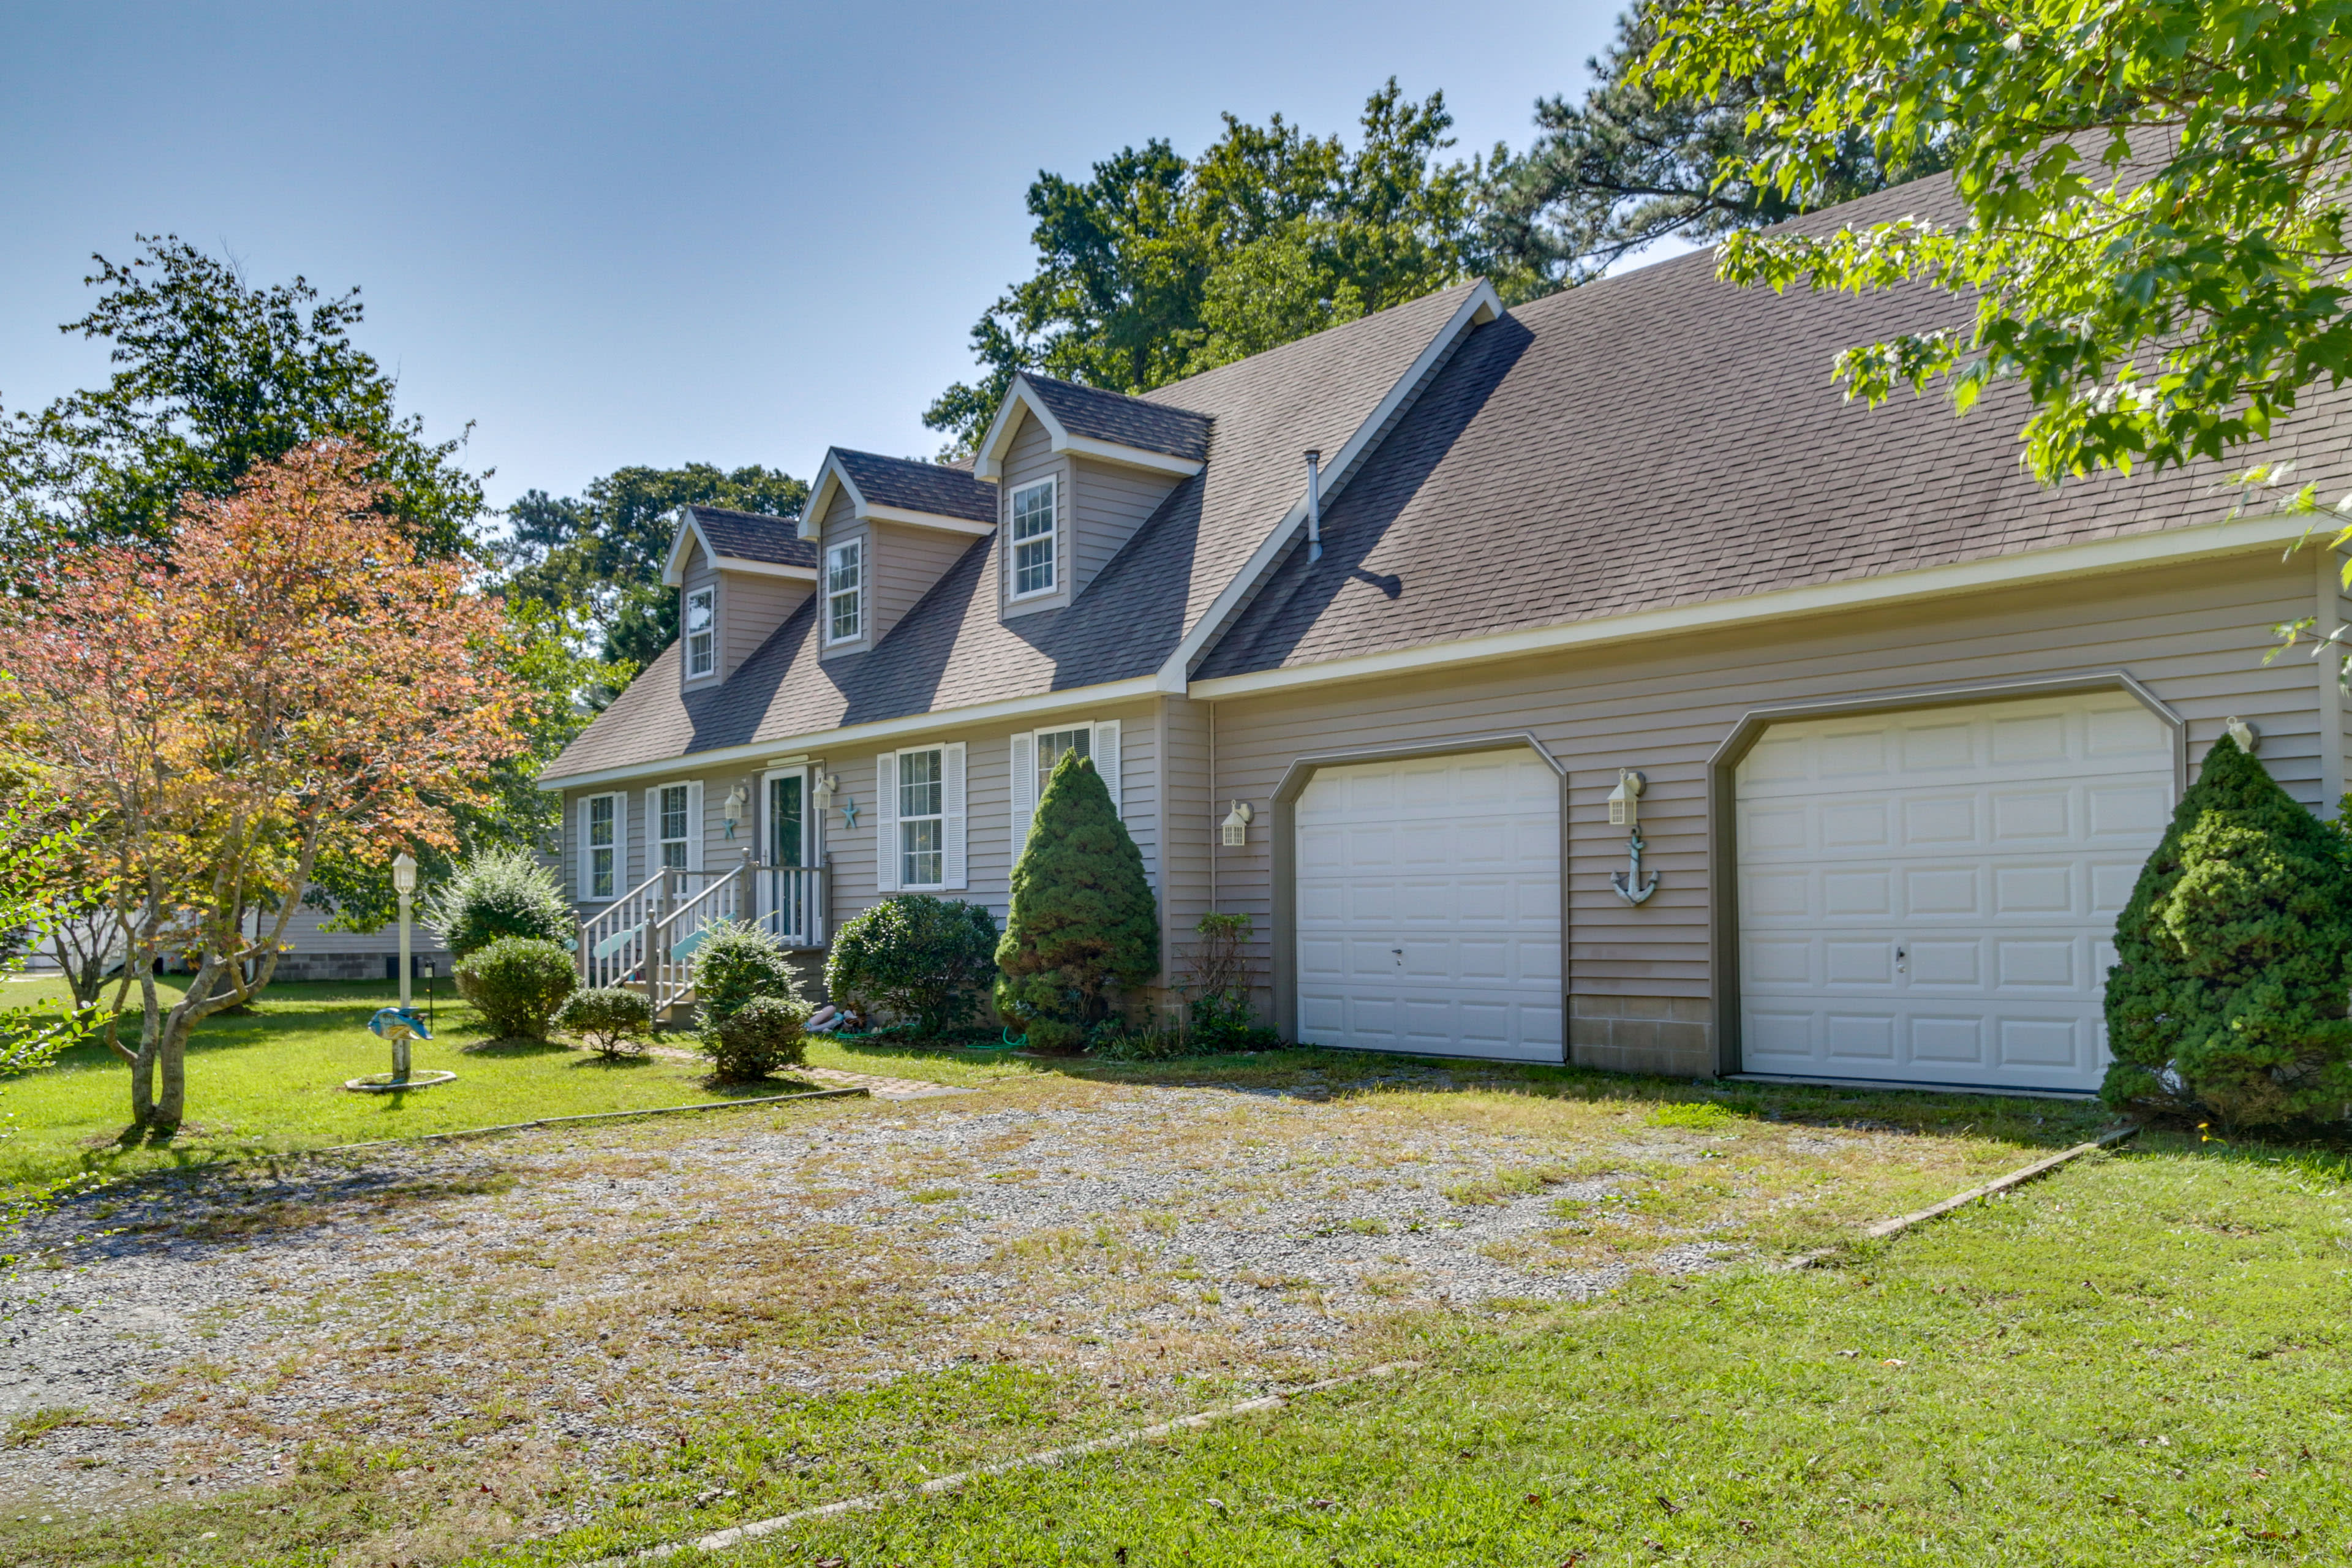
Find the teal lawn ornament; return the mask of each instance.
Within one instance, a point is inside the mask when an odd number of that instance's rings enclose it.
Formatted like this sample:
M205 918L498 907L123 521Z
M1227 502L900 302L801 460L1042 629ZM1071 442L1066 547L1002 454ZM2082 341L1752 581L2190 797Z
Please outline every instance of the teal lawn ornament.
M399 1001L395 1006L381 1008L372 1016L369 1026L373 1034L391 1042L394 1064L388 1078L367 1076L347 1081L344 1088L360 1092L397 1091L450 1081L457 1074L439 1069L413 1074L410 1044L414 1038L432 1039L429 1026L411 1007L411 901L415 884L415 861L404 850L394 859L393 869L399 907Z

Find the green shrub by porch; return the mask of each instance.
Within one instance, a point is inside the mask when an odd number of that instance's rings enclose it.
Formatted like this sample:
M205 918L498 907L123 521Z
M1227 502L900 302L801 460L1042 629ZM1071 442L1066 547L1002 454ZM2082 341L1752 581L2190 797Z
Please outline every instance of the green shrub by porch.
M2110 1105L2207 1113L2229 1128L2337 1114L2352 1097L2352 865L2342 832L2319 821L2280 789L2261 763L2225 736L2216 742L2143 872L2116 927L2117 963L2108 972L2105 1005L2113 1062L2101 1092Z
M503 936L490 942L457 961L456 967L462 989L478 1008L494 1035L503 1038L544 1038L551 1017L576 986L573 959L554 942L522 936Z
M452 953L461 959L500 937L517 936L549 941L567 949L576 945L575 917L557 876L527 849L492 847L466 860L449 879L432 889L421 910L425 924L438 933Z
M992 976L999 933L988 910L982 906L914 893L889 897L844 923L836 932L825 965L826 994L835 1004L869 1014L878 1009L915 1023L925 1035L938 1035L970 1020L979 992Z
M707 1036L752 999L764 997L800 1002L798 977L784 949L774 936L747 921L716 921L706 927L691 959L691 973L702 1029Z
M1140 856L1090 760L1065 752L1037 803L1031 835L1012 876L1010 919L994 957L1001 973L994 989L995 1005L1010 1026L1026 1031L1033 1020L1072 1026L1070 1036L1108 1016L1110 987L1139 987L1158 974L1159 916ZM1047 1028L1058 1042L1065 1031Z

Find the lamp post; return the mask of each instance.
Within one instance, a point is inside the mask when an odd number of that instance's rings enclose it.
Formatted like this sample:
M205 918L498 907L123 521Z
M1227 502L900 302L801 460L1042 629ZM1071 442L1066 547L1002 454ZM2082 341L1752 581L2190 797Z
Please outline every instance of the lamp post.
M399 920L398 955L398 1007L406 1014L411 1003L412 970L411 943L412 898L416 883L416 861L404 849L393 860L394 883L398 896ZM394 1061L393 1082L405 1084L410 1075L410 1040L406 1030L396 1030L393 1037Z

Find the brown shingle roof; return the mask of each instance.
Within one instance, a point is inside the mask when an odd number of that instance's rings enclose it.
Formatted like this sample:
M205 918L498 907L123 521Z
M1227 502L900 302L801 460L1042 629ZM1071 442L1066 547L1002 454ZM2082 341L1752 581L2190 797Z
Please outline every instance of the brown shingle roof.
M1202 474L1182 480L1072 605L1005 621L996 613L994 535L979 540L873 650L823 661L816 657L814 600L801 609L716 690L683 696L672 647L545 770L553 781L740 744L814 733L841 726L1151 675L1302 493L1302 450L1338 451L1411 367L1469 293L1468 286L1438 293L1149 394L1145 399L1214 420L1214 456ZM955 468L882 458L883 462L954 476Z
M993 524L996 520L997 489L973 478L969 467L888 457L835 447L829 453L868 503Z
M1070 432L1120 446L1201 461L1209 456L1213 417L1183 408L1169 406L1147 397L1133 396L1032 374L1023 376L1056 419Z
M740 559L814 568L817 563L814 544L797 538L797 521L701 505L688 508L706 540L718 554Z
M2238 497L2225 478L2251 462L2081 479L2047 490L2021 468L2018 432L2032 411L2021 389L2009 384L1958 418L1943 398L1900 396L1875 408L1845 400L1830 370L1836 351L1902 331L1968 321L1968 305L1918 289L1859 298L1735 289L1716 279L1712 256L1696 253L1544 299L1475 331L1325 515L1322 561L1294 550L1192 672L1196 678L1235 675L1843 579L1861 578L2221 519ZM2336 494L2352 480L2350 395L2316 398L2267 453ZM1906 187L1822 216L1860 223L1933 208L1941 188Z

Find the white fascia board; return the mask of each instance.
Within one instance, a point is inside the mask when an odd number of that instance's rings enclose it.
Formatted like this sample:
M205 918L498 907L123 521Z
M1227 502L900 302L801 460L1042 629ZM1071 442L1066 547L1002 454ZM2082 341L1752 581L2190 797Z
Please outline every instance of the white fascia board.
M865 506L864 499L839 463L833 451L829 450L810 489L808 500L803 506L796 531L801 540L814 541L819 538L823 517L829 504L831 489L836 485L850 496L854 509L862 516Z
M1023 375L1016 374L998 411L975 451L974 477L983 481L1002 480L1002 457L1016 434L1019 416L1024 412L1036 418L1045 429L1055 450L1062 450L1069 433L1049 411Z
M712 555L716 565L723 571L777 577L812 584L816 581L817 574L814 568L730 556Z
M674 587L682 586L687 547L689 540L699 542L706 555L716 561L717 554L702 533L689 506L678 509L679 522L665 563L661 580L665 585Z
M1321 501L1326 514L1389 419L1415 395L1470 328L1499 318L1507 312L1491 284L1482 279L1378 405L1322 469ZM1157 676L1158 689L1166 694L1184 694L1192 689L1188 669L1245 596L1261 583L1292 539L1305 527L1307 501L1303 479L1298 500L1227 584L1168 658Z
M1109 463L1181 477L1190 477L1199 473L1205 465L1202 461L1078 436L1067 436L1055 441L1055 449Z
M874 520L974 536L987 536L995 531L995 523L877 504L856 507L856 515L862 520Z
M691 753L587 773L560 777L543 773L537 782L540 789L552 793L677 773L682 767L719 768L768 759L797 751L813 756L886 740L926 736L1005 721L1076 711L1155 696L1154 678L1147 676L1121 681L1009 699L960 708L929 711L834 730L776 737L753 743Z
M2326 539L2309 517L2272 514L2133 535L1847 581L1801 586L1336 659L1305 666L1209 679L1190 683L1190 696L1213 700L1435 669L1628 641L1709 631L1797 616L1812 616L2210 559L2263 549L2294 549L2307 537Z

